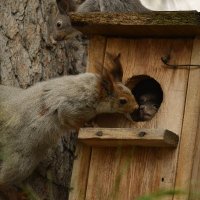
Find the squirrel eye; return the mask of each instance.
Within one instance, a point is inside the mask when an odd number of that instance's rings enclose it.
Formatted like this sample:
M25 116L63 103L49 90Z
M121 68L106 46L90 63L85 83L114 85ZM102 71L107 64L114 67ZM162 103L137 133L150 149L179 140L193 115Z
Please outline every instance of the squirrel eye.
M122 105L128 104L126 103L128 102L126 98L120 98L119 103Z
M61 28L62 24L62 21L57 21L56 26L59 28Z

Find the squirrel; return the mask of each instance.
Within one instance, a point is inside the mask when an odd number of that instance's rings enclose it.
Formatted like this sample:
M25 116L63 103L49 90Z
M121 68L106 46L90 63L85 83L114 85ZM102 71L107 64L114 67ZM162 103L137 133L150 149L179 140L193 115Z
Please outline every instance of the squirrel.
M79 12L150 12L151 10L145 7L141 4L140 0L122 0L124 1L118 0L86 0L82 3L79 5L75 5L74 0L56 0L57 5L58 9L59 12L57 13L56 17L51 24L51 28L52 36L55 41L67 40L71 38L75 37L80 34L80 32L71 26L71 24L70 19L68 14L70 11Z
M80 35L80 32L76 29L72 27L70 19L68 13L70 10L74 10L74 2L71 0L66 0L68 1L62 0L56 0L58 11L55 17L49 19L49 26L48 26L50 34L51 35L50 38L53 43L56 43L56 41L68 40L77 36Z
M134 121L146 121L150 120L154 117L158 110L160 106L158 102L157 96L155 94L147 92L138 97L138 100L139 108L133 112L131 116Z
M140 0L101 0L86 0L77 8L77 12L150 12L151 10L143 6Z
M0 157L1 161L0 168L0 186L5 185L14 184L24 180L30 175L37 166L39 162L43 159L49 148L56 144L61 135L65 133L66 130L77 129L92 118L101 113L120 113L124 114L133 112L138 106L135 99L130 90L119 81L119 75L116 75L116 69L108 69L104 68L102 75L90 73L86 73L77 75L66 76L38 83L27 89L19 89L7 86L0 85L1 96L0 101Z
M151 78L147 78L139 82L132 90L133 95L134 95L139 106L132 114L131 116L134 122L135 121L146 121L150 120L154 117L158 110L162 102L163 98L163 93L161 87L155 80Z
M49 38L52 44L56 44L59 41L69 41L65 43L66 47L66 53L69 60L68 73L74 74L85 71L86 62L87 58L87 50L86 50L88 42L86 37L83 35L71 25L71 22L69 16L69 12L73 11L76 12L92 12L96 11L107 12L148 12L152 11L148 9L141 4L140 0L123 0L125 1L117 0L84 0L86 1L80 0L56 0L58 11L56 15L49 17L49 23L48 28L49 34Z

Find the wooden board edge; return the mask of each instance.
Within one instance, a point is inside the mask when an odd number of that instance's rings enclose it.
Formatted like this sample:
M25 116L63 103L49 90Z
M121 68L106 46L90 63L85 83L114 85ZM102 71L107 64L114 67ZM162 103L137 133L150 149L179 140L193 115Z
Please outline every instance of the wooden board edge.
M194 69L190 69L188 84L184 115L183 124L180 143L178 160L177 163L177 171L175 183L175 188L180 189L188 193L191 186L191 178L196 179L197 177L192 176L192 172L198 164L194 159L194 155L196 154L195 149L195 143L198 144L198 131L199 121L198 121L200 105L200 91L199 87L200 81L199 77L200 77L200 68ZM194 41L191 60L191 64L200 62L200 39L198 36ZM184 200L188 199L188 195L186 195L180 199ZM174 196L173 200L179 200L179 197ZM197 182L197 180L192 180Z
M159 147L176 147L178 143L179 139L178 135L168 130L160 129L144 129L124 128L82 128L79 132L78 138L79 142L82 142L90 146L110 146L114 147L119 146L138 146Z

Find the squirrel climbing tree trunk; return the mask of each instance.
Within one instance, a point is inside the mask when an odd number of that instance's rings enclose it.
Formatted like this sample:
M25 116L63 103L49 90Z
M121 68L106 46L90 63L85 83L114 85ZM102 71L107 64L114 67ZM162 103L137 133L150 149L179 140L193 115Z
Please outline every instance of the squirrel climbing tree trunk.
M43 1L39 0L2 0L0 7L0 83L4 85L17 86L15 87L27 88L37 82L50 79L54 77L62 76L71 73L77 73L84 72L85 68L85 44L82 42L81 35L71 41L66 42L53 43L49 33L49 27L57 11L56 1L52 0L47 0ZM14 187L11 190L18 192L25 192L29 195L28 199L53 199L66 200L68 195L70 179L74 155L76 134L72 133L61 139L58 145L53 149L51 149L48 155L35 171L23 184L22 190Z

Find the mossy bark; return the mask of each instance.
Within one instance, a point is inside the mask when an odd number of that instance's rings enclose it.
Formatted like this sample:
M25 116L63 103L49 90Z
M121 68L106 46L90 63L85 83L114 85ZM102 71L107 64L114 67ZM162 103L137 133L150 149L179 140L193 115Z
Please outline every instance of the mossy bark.
M200 14L195 11L155 11L150 12L142 13L71 13L70 16L73 25L78 29L85 34L90 35L99 35L123 37L193 37L200 34Z

